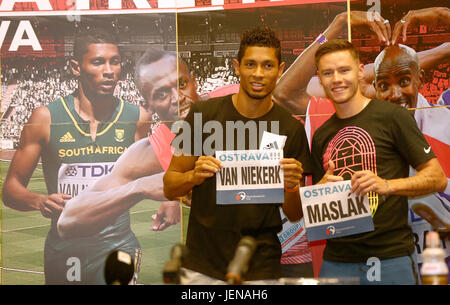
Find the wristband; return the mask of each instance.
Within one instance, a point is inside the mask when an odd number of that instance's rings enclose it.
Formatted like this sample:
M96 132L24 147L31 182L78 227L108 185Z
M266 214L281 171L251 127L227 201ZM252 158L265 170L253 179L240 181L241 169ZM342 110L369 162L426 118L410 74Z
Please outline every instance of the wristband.
M297 191L298 189L298 185L296 185L296 186L292 188L288 188L284 187L284 189L288 192L292 192L292 193Z
M386 188L386 195L389 195L390 191L388 180L385 180Z
M326 37L322 34L320 34L316 39L317 42L321 45L328 41Z

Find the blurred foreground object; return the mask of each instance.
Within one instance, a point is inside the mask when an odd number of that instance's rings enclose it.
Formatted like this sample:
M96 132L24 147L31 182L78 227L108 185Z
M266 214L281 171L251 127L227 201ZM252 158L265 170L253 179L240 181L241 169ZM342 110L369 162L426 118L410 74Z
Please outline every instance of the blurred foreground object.
M134 274L134 265L133 260L131 255L125 252L118 250L120 251L114 251L110 253L105 263L105 268L104 272L107 285L128 285L132 279Z
M422 255L423 257L423 264L421 269L422 285L448 285L448 268L445 261L445 252L440 246L440 238L438 233L433 231L434 232L429 232L426 236L426 247Z

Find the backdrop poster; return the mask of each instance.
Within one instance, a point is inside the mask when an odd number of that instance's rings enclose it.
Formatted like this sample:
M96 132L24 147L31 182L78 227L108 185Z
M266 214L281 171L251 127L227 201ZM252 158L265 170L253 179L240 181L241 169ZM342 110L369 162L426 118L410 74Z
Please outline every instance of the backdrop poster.
M114 92L114 96L133 105L141 106L141 111L152 113L137 87L135 80L135 66L138 59L149 49L176 54L176 17L175 12L138 14L110 14L65 16L63 11L45 12L43 16L1 17L2 45L1 51L2 111L2 162L2 181L6 176L11 159L19 144L22 129L27 123L32 113L39 107L48 106L63 97L67 107L71 107L69 95L76 91L79 85L77 78L73 75L71 63L76 36L85 29L95 34L98 29L104 29L116 38L121 58L121 72ZM135 121L111 125L112 141L104 142L102 132L97 133L98 145L82 145L85 129L75 115L75 121L69 119L65 122L51 123L52 136L61 129L61 133L55 141L60 145L54 159L40 159L27 188L39 194L62 193L76 198L90 186L111 174L114 167L114 161L125 153L134 141L134 134L127 133L137 125ZM44 284L44 259L51 251L43 251L48 232L56 232L56 219L52 220L41 215L39 211L21 212L2 206L2 282L6 284ZM163 202L155 200L145 199L124 213L120 218L124 223L131 222L131 230L139 242L142 253L135 255L134 251L130 251L135 258L136 268L140 268L138 283L162 283L161 269L170 256L171 247L182 240L182 228L179 224L160 231L152 231L153 215L157 214ZM113 249L100 247L105 241L94 233L87 232L87 237L64 240L64 247L69 247L63 255L80 259L68 261L61 273L67 273L69 283L76 284L85 277L82 269L77 277L77 261L83 266L85 258L95 251L97 256L106 254ZM61 163L57 177L47 170L51 165ZM118 226L116 230L111 230L112 238L121 234L123 227ZM113 189L108 187L103 194L113 196ZM157 122L149 115L149 125ZM163 165L153 172L163 172ZM63 247L63 242L59 242L54 247ZM176 63L172 70L176 77ZM71 244L76 243L76 249L72 249ZM53 244L47 239L50 248ZM53 266L52 261L46 265ZM60 115L64 118L64 110ZM96 195L91 198L95 202Z
M287 64L287 70L294 61L333 21L335 17L346 10L346 4L334 2L299 5L290 7L252 8L229 11L185 13L178 15L179 29L179 53L191 66L196 74L200 93L222 92L223 85L230 93L237 80L232 72L232 59L237 53L239 35L248 24L267 25L276 30L282 42L282 58ZM419 57L426 58L432 51L434 59L432 64L424 64L424 82L419 91L423 98L418 107L422 109L416 113L422 114L437 113L441 120L448 122L448 109L444 107L449 104L448 82L449 68L448 57L440 57L439 52L447 53L449 38L448 26L439 21L429 24L429 20L413 23L408 27L406 39L403 43L419 52ZM396 24L412 10L427 9L443 5L438 1L396 1L351 1L351 10L368 13L372 17L376 12L389 21L393 32ZM361 62L368 67L368 71L373 71L373 62L384 46L378 39L374 31L367 26L355 24L351 28L351 36L344 30L336 38L350 39L360 52ZM448 128L438 127L437 122L423 132L430 143L447 175L449 177L449 142L445 132ZM410 223L413 228L417 253L420 262L424 244L424 236L432 227L430 223L410 210ZM306 113L293 113L300 119L304 120L308 134L312 139L312 134L329 116L334 110L330 107L313 112L311 116ZM433 204L441 209L443 218L449 225L448 210L448 191L432 198ZM317 271L320 265L322 245L310 247L318 258ZM448 237L441 233L443 247L448 251ZM290 260L290 262L303 262L303 260ZM311 94L315 100L321 97ZM432 109L433 104L441 107Z

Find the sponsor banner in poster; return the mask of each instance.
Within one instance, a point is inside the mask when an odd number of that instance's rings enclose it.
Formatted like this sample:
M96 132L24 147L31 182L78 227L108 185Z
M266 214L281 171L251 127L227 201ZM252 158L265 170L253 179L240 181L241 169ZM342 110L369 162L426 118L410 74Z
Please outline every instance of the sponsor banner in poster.
M278 233L278 237L280 241L282 249L282 253L284 253L299 241L300 239L306 232L304 224L304 218L297 222L290 222L286 217L280 207L280 213L282 221L282 232Z
M329 183L299 188L302 201L302 207L309 241L321 240L357 234L375 230L371 213L368 196L360 197L350 193L351 189L351 181L343 181L341 182Z
M262 203L267 204L280 203L284 203L284 180L283 171L279 162L283 157L283 150L277 150L263 151L259 150L239 150L235 151L217 151L215 157L224 165L216 175L216 200L217 204L247 204Z
M115 162L100 162L98 163L79 163L67 164L63 163L58 171L58 192L66 195L76 196L90 185L91 185L101 177L108 175L112 170Z

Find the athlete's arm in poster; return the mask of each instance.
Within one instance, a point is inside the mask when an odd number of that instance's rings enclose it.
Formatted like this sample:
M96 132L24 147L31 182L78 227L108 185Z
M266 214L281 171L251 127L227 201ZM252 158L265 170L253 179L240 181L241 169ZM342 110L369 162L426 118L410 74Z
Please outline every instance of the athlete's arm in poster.
M303 51L286 72L283 74L278 82L273 94L275 101L286 108L292 113L298 115L302 115L306 114L308 103L311 95L318 96L324 96L323 90L316 79L310 84L311 80L316 73L316 67L314 63L314 55L321 44L316 41ZM389 23L384 23L384 18L379 16L372 21L369 20L367 12L351 11L351 25L359 30L370 29L376 33L380 41L389 42L391 31ZM347 13L345 12L336 16L333 21L322 34L329 40L334 39L343 34L346 29L347 21ZM315 95L316 91L320 93Z
M314 55L320 45L316 40L306 49L302 53L280 79L274 92L275 100L293 113L299 115L305 115L310 96L322 97L326 97L317 77L314 76L316 71L314 63ZM367 12L356 11L352 11L350 16L352 28L361 31L369 29L376 33L380 42L385 41L388 43L391 39L392 41L390 23L384 23L385 19L379 15L379 21L369 21ZM426 70L434 67L439 64L446 63L449 61L450 53L449 43L448 42L429 50L418 52L419 62L421 68ZM346 30L347 20L347 13L345 12L336 16L334 20L322 34L329 40L335 39ZM373 63L364 66L364 79L361 83L361 88L363 95L369 98L375 98L376 92L373 83L375 77ZM432 19L430 16L434 16L435 19L448 13L448 8L430 8L416 11L408 17L411 20L416 19L425 22ZM399 31L398 22L392 35ZM305 85L305 81L309 82Z
M47 195L35 193L26 188L43 152L43 147L49 142L50 134L50 113L46 107L39 107L34 111L26 124L25 124L21 134L19 146L15 153L10 165L7 176L3 184L3 201L5 205L13 209L21 211L28 211L39 210L44 217L51 218L57 218L65 206L66 200L71 198L71 196L59 193Z
M153 214L152 218L154 221L152 227L152 231L161 231L172 225L179 223L181 216L180 202L178 200L174 201L162 201L157 213ZM159 181L161 191L163 188L162 176Z
M144 107L140 106L139 107L140 112L139 116L139 120L136 124L135 141L138 141L142 139L147 137L150 129L151 127L152 117L152 113L146 111Z
M156 156L153 151L147 137L131 145L125 153L117 160L111 173L101 178L94 184L69 201L67 203L58 221L58 232L63 238L78 236L87 236L99 231L121 214L139 202L144 199L149 199L163 201L167 201L162 190L162 181L163 171Z
M392 44L400 43L405 43L407 39L407 30L410 25L416 25L416 24L432 26L441 25L450 25L450 9L447 7L431 7L422 9L409 11L404 17L395 24L394 29L392 35Z

